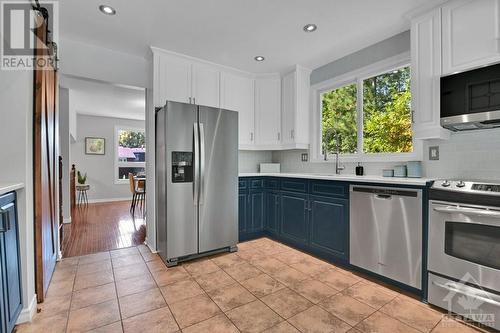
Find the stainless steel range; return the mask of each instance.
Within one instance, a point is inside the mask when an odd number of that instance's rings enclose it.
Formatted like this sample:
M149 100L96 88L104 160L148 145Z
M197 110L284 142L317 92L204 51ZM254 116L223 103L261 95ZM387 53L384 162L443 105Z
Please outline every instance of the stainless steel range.
M443 180L435 181L429 192L429 201L428 288L428 299L430 303L488 326L500 329L500 185L486 182L454 181Z

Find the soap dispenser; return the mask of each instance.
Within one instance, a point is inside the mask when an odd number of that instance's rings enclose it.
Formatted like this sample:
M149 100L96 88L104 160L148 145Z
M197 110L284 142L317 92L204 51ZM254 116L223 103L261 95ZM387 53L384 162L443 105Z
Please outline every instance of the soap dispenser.
M364 169L360 162L358 162L358 164L355 169L355 174L358 176L363 176L364 174Z

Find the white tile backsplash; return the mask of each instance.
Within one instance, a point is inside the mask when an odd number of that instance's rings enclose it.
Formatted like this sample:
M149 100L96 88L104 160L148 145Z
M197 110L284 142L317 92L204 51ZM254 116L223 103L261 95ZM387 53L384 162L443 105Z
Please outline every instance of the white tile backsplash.
M245 151L239 150L239 173L252 173L259 172L259 163L272 163L272 151Z

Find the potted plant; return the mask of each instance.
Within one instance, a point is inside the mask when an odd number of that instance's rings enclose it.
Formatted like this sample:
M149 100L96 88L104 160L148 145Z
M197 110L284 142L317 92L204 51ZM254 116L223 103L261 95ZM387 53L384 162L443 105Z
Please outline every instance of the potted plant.
M85 185L87 178L87 174L82 175L80 171L77 171L77 180L78 184L83 185Z

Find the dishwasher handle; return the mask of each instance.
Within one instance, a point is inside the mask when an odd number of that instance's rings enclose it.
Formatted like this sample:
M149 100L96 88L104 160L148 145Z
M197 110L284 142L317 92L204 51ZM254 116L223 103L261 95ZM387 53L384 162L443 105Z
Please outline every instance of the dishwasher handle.
M404 189L373 187L357 186L353 186L352 189L353 192L358 192L370 194L374 194L377 199L391 200L392 196L397 196L412 197L417 198L419 195L419 191L415 190L408 189Z

